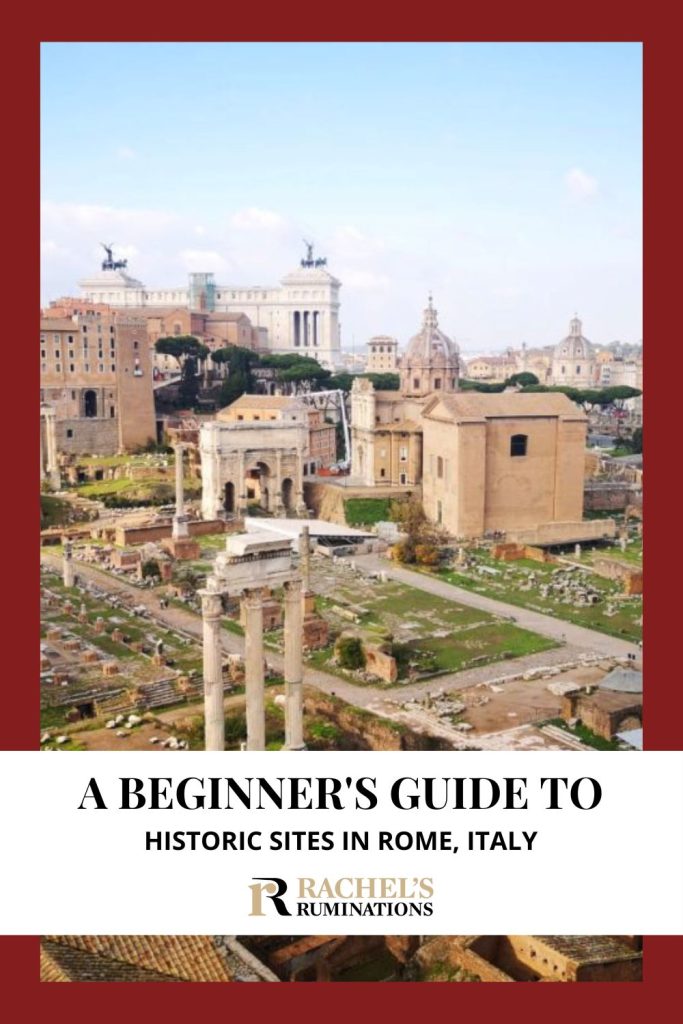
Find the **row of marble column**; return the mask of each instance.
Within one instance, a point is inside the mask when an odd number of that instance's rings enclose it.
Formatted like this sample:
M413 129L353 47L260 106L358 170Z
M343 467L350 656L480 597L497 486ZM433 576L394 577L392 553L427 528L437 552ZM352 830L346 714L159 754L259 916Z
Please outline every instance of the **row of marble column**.
M302 579L296 578L284 583L284 619L285 749L297 750L305 748L303 736L303 624ZM265 670L263 632L263 586L244 590L243 603L245 615L245 671L247 750L264 750L266 746L265 715ZM225 738L221 629L222 593L205 590L201 592L203 629L203 659L205 718L205 749L224 751Z
M292 335L296 347L318 347L322 338L322 313L317 310L297 310L292 313Z
M39 431L40 445L40 476L41 484L46 478L53 490L60 490L61 482L57 453L56 414L55 409L50 406L44 405L40 408L41 420L45 420L45 431L46 453L43 449L43 440L42 423ZM47 455L47 463L45 457Z

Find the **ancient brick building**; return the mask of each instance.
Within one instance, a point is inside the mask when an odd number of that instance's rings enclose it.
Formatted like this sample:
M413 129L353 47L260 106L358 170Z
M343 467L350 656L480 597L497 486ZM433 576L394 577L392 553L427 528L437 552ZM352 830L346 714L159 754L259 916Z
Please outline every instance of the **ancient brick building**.
M86 309L63 317L49 315L42 318L40 334L41 402L54 411L57 450L62 453L107 455L132 450L155 439L156 432L151 368L145 321L122 311L118 312L99 307Z

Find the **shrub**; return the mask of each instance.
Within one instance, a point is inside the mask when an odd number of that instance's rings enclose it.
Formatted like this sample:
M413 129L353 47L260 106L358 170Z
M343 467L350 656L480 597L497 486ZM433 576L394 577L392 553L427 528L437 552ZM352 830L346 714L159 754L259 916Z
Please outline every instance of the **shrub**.
M337 654L340 667L346 668L352 670L358 669L365 666L365 656L361 641L358 637L341 637L337 643Z
M440 560L440 552L436 545L431 543L421 543L416 545L415 550L415 559L418 564L426 566L436 566Z

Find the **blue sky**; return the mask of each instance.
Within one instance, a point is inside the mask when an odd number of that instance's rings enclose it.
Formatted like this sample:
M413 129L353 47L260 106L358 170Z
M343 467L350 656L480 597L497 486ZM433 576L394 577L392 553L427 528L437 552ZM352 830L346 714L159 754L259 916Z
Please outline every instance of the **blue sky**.
M390 333L404 343L417 329L428 290L432 288L442 327L468 352L495 350L512 343L548 344L561 338L575 309L583 317L586 336L599 343L641 339L641 49L639 44L80 44L42 45L42 299L77 293L76 280L99 266L98 242L111 240L129 260L129 271L150 287L184 284L188 270L214 270L219 283L275 283L299 262L302 236L312 238L342 284L342 344L360 347L372 334Z

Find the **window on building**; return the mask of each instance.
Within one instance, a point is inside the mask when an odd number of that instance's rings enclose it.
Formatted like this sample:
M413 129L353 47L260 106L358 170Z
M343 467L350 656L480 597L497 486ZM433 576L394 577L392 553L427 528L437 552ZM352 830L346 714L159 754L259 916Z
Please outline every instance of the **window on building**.
M115 364L111 364L111 372L114 373L115 371Z
M437 501L437 522L440 524L442 521L442 503L441 501Z
M71 393L71 399L74 400L76 399L76 392L72 390Z
M385 468L380 468L380 477L384 478L386 476L386 472Z
M444 461L442 457L438 455L437 460L437 477L441 480L443 477L444 465Z
M69 367L71 373L74 373L75 371L75 366L72 362Z
M93 390L86 390L84 393L84 415L88 418L95 418L97 415L97 393Z
M133 345L134 350L138 350L138 348L139 346L137 341L135 341Z
M69 428L67 428L66 432L66 436L68 439L73 438L73 429Z
M441 379L439 378L435 378L434 383L434 389L436 390L440 390L441 388Z
M46 358L46 351L47 350L43 349L41 351L41 358L44 359Z
M408 450L407 446L400 446L399 451L399 458L401 462L407 461L408 455Z
M420 379L418 378L414 378L413 381L413 388L417 390L420 386Z
M113 406L110 406L110 418L115 418L115 406L111 405Z
M560 371L563 376L566 372L564 364L562 367L561 365L561 371Z
M89 363L88 365L87 362L84 366L84 369L86 373L89 373L90 371Z
M510 453L511 457L524 456L527 454L528 435L516 434L511 437L510 446Z
M73 335L68 335L68 336L67 340L69 345L73 345L74 341L74 339Z
M578 364L576 367L576 374L580 374L581 370L581 368Z
M56 371L57 372L61 372L61 366L58 362L55 367Z
M61 351L57 350L55 352L55 359L59 360L61 358L60 356L60 352Z
M406 485L407 481L407 477L406 473L400 473L399 479L399 483L402 485Z
M109 327L110 334L112 334L114 333L114 327L113 325Z
M60 338L59 334L54 334L53 336L53 340L55 344L58 344L60 339Z
M83 325L82 330L83 333L87 333L87 325Z
M242 421L244 418L245 417L241 414L237 414L239 415L237 417L238 421Z

